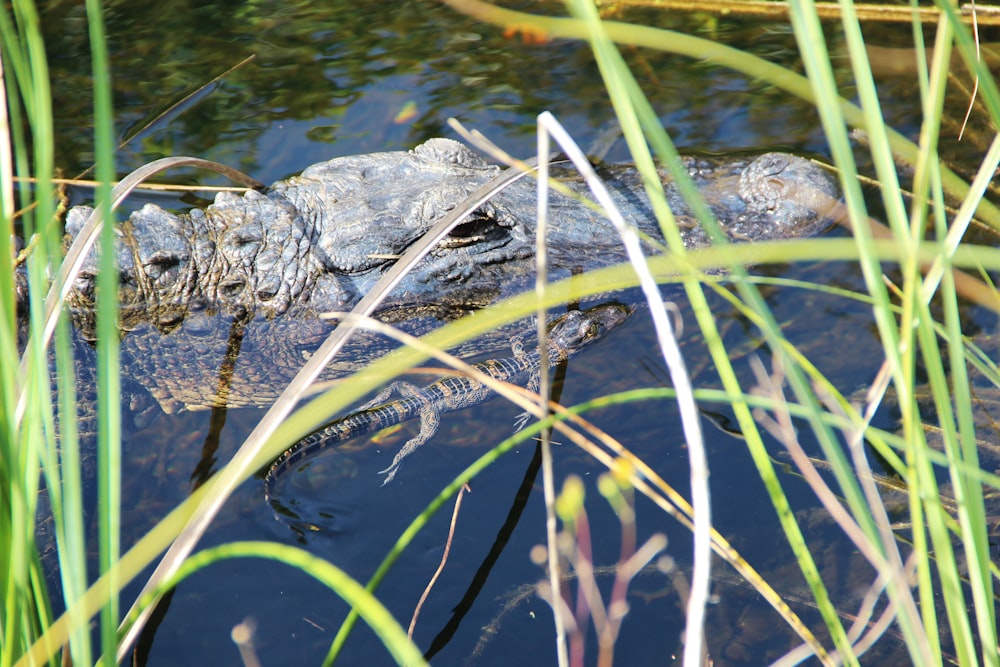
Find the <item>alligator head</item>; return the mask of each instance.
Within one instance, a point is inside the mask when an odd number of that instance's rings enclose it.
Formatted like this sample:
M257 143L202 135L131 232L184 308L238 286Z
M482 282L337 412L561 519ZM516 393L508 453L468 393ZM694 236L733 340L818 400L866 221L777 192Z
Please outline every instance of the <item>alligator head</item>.
M732 238L744 240L766 240L815 236L826 230L833 221L833 209L837 204L839 194L833 181L827 173L813 162L797 156L781 153L767 153L754 159L741 173L737 193L747 205L747 214L735 218L726 230Z
M274 185L271 192L286 197L299 211L309 211L321 232L312 251L326 270L349 274L363 273L393 261L434 224L499 171L457 142L446 139L432 139L410 151L343 157L308 167L301 175ZM504 226L504 218L485 209L477 214L488 217L493 225Z

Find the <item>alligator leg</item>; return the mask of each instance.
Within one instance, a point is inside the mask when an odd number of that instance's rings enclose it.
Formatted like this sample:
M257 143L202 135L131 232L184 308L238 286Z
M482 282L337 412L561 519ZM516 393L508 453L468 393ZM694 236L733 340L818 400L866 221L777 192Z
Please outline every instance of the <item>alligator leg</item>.
M393 480L401 465L402 460L428 441L439 429L442 410L436 401L426 399L426 391L412 384L404 382L396 382L391 384L363 407L362 410L376 407L383 404L396 392L405 399L422 401L418 413L421 424L419 433L404 444L388 467L379 473L386 475L381 486L384 486ZM466 395L460 403L464 406L477 404L492 393L484 387L480 387L477 391ZM526 354L520 337L511 338L512 355L520 361ZM527 386L537 393L539 381L537 372L532 375ZM531 417L530 413L524 413L523 418L524 423ZM460 406L456 404L450 408L455 409Z
M428 399L427 390L405 382L394 382L362 407L359 411L377 408L384 405L394 393L398 393L404 401L416 401L419 405L417 412L421 422L419 433L404 444L388 467L379 473L386 475L383 486L393 480L401 465L402 460L428 441L438 431L442 411L449 411L477 404L492 395L492 391L477 382L478 388L461 396L462 392L453 390L442 390L445 396L460 396L458 400L453 399L450 406L445 407L441 401ZM514 358L526 365L524 361L527 354L520 336L511 339L511 347ZM541 369L536 369L530 374L527 385L528 391L539 392ZM520 430L532 416L529 412L523 412L515 421L515 431ZM448 380L441 380L430 387L446 387Z
M430 272L432 276L451 282L467 280L484 266L491 264L500 264L533 256L534 252L534 246L521 240L517 242L509 242L505 240L484 248L482 244L477 245L473 252L463 248L449 249L447 257L439 259L435 257L435 264Z
M440 410L425 398L421 387L405 381L398 381L390 384L369 401L359 407L355 414L369 410L381 408L387 405L392 397L397 394L403 399L413 401L422 404L417 412L421 423L420 432L404 444L400 450L395 456L389 467L378 473L387 475L383 481L383 486L392 481L397 473L403 459L421 446L437 432L440 424Z
M414 437L406 442L401 449L397 452L390 465L378 473L386 475L381 486L384 486L393 480L400 467L402 460L421 446L428 440L435 435L439 428L441 412L433 403L429 402L420 408L419 415L421 424L419 433Z

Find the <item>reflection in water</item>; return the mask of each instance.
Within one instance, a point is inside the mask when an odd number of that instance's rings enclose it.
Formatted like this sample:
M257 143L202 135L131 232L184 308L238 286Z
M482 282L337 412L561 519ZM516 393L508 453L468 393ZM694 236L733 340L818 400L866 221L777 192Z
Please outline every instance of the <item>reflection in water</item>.
M410 147L430 137L449 135L445 120L452 115L483 131L515 155L527 154L534 143L534 116L550 109L586 146L613 117L587 46L566 41L545 45L525 45L430 1L364 4L339 1L312 6L298 2L293 10L255 4L213 3L199 7L169 2L152 7L118 5L107 12L119 134L122 139L141 133L122 153L121 169L164 155L192 155L226 162L268 183L312 163L339 155ZM637 72L646 77L646 90L681 145L715 150L765 144L821 148L813 111L723 71L661 53L626 51ZM76 5L58 4L49 8L43 25L52 60L60 164L69 175L90 167L90 71L86 32ZM715 28L733 43L794 62L793 40L764 26L734 24ZM176 109L171 107L250 55L254 60ZM663 15L655 23L665 27Z

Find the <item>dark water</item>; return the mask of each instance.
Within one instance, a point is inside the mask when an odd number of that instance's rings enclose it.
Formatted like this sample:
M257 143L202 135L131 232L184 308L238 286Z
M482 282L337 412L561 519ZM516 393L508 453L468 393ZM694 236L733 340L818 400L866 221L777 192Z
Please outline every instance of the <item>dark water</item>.
M526 45L434 3L330 3L117 4L107 9L119 137L132 139L117 154L121 173L163 155L193 155L232 164L267 183L338 155L409 148L430 136L452 136L445 119L454 116L518 156L533 154L536 113L551 110L585 148L611 127L613 113L588 47L573 42ZM379 443L353 443L282 479L281 501L318 528L302 537L274 519L257 480L245 484L227 506L203 544L260 538L302 545L364 582L408 523L458 471L509 434L517 408L497 402L445 417L438 436L408 461L397 482L382 489L377 475L415 425ZM533 471L534 446L525 445L477 479L463 506L448 566L423 610L414 638L440 664L554 664L552 616L538 596L521 594L544 574L528 558L531 548L545 540L540 480ZM213 567L183 584L143 640L140 661L150 665L238 663L230 629L248 616L257 622L256 647L264 664L311 664L321 659L346 612L346 606L315 581L274 563L248 559ZM774 146L823 154L825 145L814 110L759 82L679 57L625 49L625 55L678 145L708 151ZM262 413L250 409L229 411L220 429L209 412L163 415L142 428L133 427L126 443L126 543L131 543L188 493L196 476L228 459ZM773 513L742 442L706 424L716 527L754 563L778 573L786 590L802 590ZM816 360L845 393L871 380L880 360L879 345L867 308L851 301L784 288L766 288L767 297L796 345L831 353ZM82 8L73 3L51 3L45 14L57 100L60 165L71 175L90 166L89 65ZM570 363L561 398L568 406L602 393L669 383L648 321L640 317ZM714 664L760 665L796 644L757 596L727 572L714 587L720 601L709 610L708 633ZM668 663L682 651L683 605L666 576L644 573L631 586L629 613L615 652L620 664ZM670 402L646 402L594 412L591 418L686 493L687 457L676 409ZM442 554L449 518L445 511L424 530L380 589L379 596L404 626ZM794 66L794 40L782 25L654 17L654 24L695 32ZM587 482L595 564L612 565L619 556L618 520L595 492L599 466L569 445L556 448L556 479L577 473ZM690 535L641 498L638 502L639 540L659 531L669 536L668 552L683 566L690 561ZM850 549L820 541L834 596L855 603L862 574L845 567ZM769 357L754 329L718 297L711 301L730 346ZM836 264L763 270L857 290L861 280L851 267ZM373 634L359 625L346 649L343 664L384 663L388 658ZM717 384L681 298L688 332L684 350L699 386ZM816 505L803 483L786 477L796 511ZM889 114L914 130L908 102L895 96ZM256 59L185 101L185 97L252 54ZM210 175L177 175L182 182L215 182ZM746 356L735 362L744 379L750 377ZM608 159L625 158L621 143L614 145ZM815 627L808 605L795 606ZM828 531L820 520L814 529L822 541ZM597 654L591 635L587 656Z

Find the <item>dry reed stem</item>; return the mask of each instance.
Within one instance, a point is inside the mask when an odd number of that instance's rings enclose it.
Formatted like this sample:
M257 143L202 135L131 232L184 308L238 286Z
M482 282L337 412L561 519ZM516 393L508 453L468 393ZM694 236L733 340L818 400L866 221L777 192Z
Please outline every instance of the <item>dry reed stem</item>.
M676 12L705 13L727 16L777 20L789 20L789 7L786 3L752 0L615 0L602 8L608 13L614 13L633 8L653 8ZM911 23L915 14L922 24L936 24L942 13L937 8L925 7L914 9L907 6L899 6L870 3L854 4L858 20L863 23ZM958 8L964 22L971 24L976 22L980 25L1000 25L1000 8L966 3ZM836 2L817 2L815 6L819 19L832 21L841 19L841 8Z

